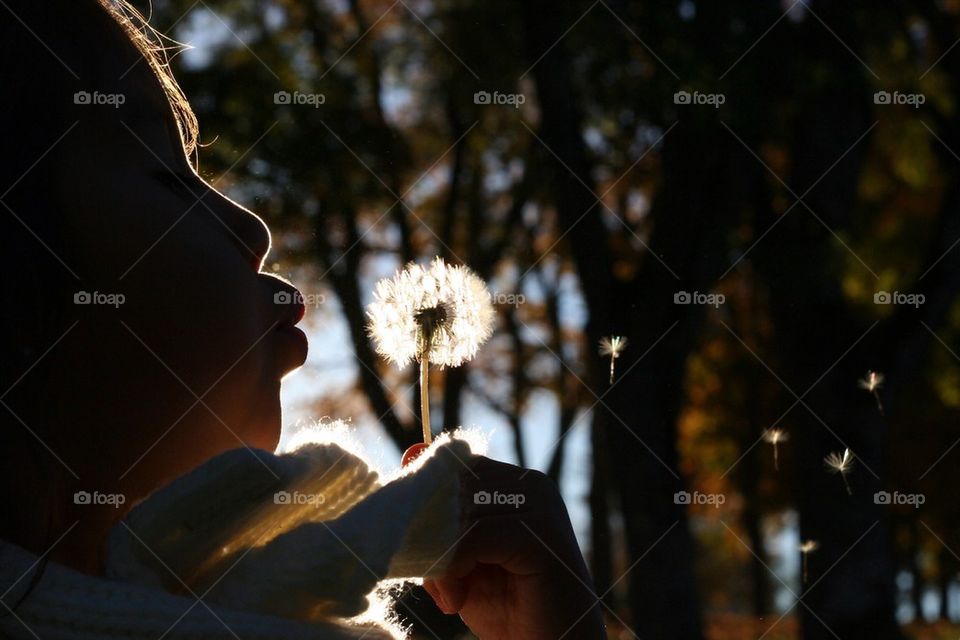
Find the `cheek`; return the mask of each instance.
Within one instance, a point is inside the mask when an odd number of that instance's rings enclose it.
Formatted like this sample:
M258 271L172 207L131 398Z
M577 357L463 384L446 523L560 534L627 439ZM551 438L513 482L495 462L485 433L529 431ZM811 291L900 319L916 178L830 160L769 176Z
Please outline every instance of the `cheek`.
M172 335L186 361L215 361L223 365L217 377L257 342L267 324L263 315L263 300L267 295L258 283L258 278L244 262L230 242L201 221L184 219L136 265L122 282L131 303L130 311L136 311L142 320ZM214 380L197 380L210 383Z
M195 210L178 222L179 212L138 210L130 203L128 207L100 205L96 225L84 225L81 242L85 249L81 273L93 289L122 292L126 299L114 320L116 347L102 350L98 367L109 371L111 392L125 398L124 407L140 407L139 420L162 416L167 421L200 396L208 408L190 428L199 439L222 448L240 446L236 436L246 441L258 440L258 447L272 438L273 425L279 423L278 389L269 381L269 336L263 337L273 319L267 317L269 293L217 223L206 223Z
M167 355L163 357L175 369L199 396L209 391L214 400L228 392L233 398L216 413L242 414L244 405L259 396L257 391L266 378L266 350L270 337L264 335L271 323L264 315L264 300L268 295L260 281L230 243L203 223L182 221L128 277L129 297L140 302L137 321L149 334L154 336Z

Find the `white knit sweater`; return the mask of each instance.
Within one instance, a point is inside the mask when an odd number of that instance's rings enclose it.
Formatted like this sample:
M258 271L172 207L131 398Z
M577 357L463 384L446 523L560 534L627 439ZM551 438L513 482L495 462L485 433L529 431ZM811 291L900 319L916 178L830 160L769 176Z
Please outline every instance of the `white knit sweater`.
M464 439L442 437L405 473L383 485L362 459L333 444L305 446L292 453L280 455L242 449L226 452L159 490L131 510L110 534L106 578L91 577L50 562L31 594L11 612L9 608L26 591L39 558L14 545L0 541L0 601L0 637L59 640L239 638L253 640L362 638L369 640L404 637L389 608L383 589L400 578L415 579L438 574L445 568L461 529L459 474L473 454Z

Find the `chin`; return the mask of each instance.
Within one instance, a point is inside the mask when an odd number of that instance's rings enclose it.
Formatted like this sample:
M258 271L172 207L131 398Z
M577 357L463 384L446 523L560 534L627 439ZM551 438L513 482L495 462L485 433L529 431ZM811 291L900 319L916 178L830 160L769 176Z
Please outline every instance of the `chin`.
M276 450L281 435L282 417L279 392L280 386L278 380L272 387L265 397L258 402L247 429L240 435L248 446L272 452Z

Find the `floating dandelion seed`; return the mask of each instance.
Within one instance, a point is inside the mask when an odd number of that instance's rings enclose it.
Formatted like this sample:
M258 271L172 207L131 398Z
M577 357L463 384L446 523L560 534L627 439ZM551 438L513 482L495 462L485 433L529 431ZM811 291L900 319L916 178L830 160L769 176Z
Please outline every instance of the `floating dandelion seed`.
M431 440L428 387L428 370L431 363L442 366L456 367L471 359L481 344L491 335L494 315L490 294L483 280L466 267L448 265L437 257L428 267L412 263L393 277L380 280L375 286L374 301L367 307L368 331L375 341L377 353L403 368L414 358L420 363L421 408L424 443L429 444Z
M808 555L816 551L819 547L819 542L814 540L808 539L801 543L798 548L802 556L802 579L805 584L808 577Z
M849 496L853 494L846 475L852 470L854 457L849 448L846 448L842 455L833 451L825 457L824 461L831 473L840 473Z
M763 436L763 440L773 446L775 470L779 470L778 457L778 444L786 441L789 439L789 435L784 430L777 428L772 428L764 431Z
M609 383L613 384L615 369L615 361L625 349L628 343L627 338L620 336L612 336L609 338L605 337L601 338L599 345L599 354L602 356L610 356L610 370Z
M876 401L879 413L884 416L884 410L880 399L879 392L883 385L885 378L883 374L869 369L864 377L858 381L858 386L873 395Z

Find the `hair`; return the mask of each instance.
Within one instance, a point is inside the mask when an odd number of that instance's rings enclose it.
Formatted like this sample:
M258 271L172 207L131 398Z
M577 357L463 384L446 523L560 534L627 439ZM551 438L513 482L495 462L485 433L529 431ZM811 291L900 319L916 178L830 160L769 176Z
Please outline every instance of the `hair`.
M66 105L68 97L81 88L75 69L90 72L85 80L97 82L95 60L114 46L132 44L147 63L162 88L175 118L186 157L196 166L198 121L170 68L171 51L184 46L159 33L128 0L7 0L0 12L11 13L0 20L0 56L5 96L0 102L0 130L6 149L0 156L0 246L6 266L0 276L0 400L24 379L31 396L29 427L4 402L0 409L0 538L24 546L48 548L62 523L54 507L63 490L63 470L39 442L54 421L67 419L67 410L56 406L56 395L24 375L62 335L69 315L67 302L78 284L55 256L71 256L67 240L63 237L60 204L50 193L40 163L43 158L55 157L57 141L77 118ZM13 471L12 460L23 468L25 459L35 464L43 483L38 500L49 500L49 519L43 541L25 539L26 524L15 517L28 484ZM45 556L18 604L30 594L43 572ZM41 388L47 397L38 397Z
M149 25L149 20L126 0L95 0L113 17L148 63L162 86L175 117L186 156L195 158L198 144L199 130L198 122L186 96L176 80L171 70L169 53L171 49L178 50L186 46L161 33ZM164 42L173 43L173 47L164 44Z

